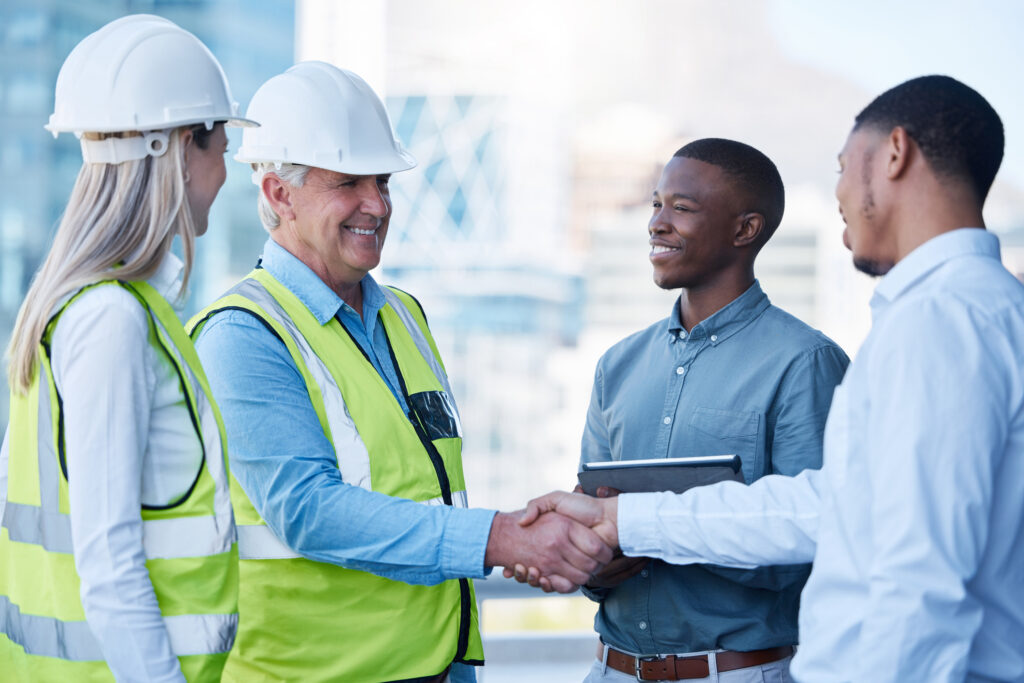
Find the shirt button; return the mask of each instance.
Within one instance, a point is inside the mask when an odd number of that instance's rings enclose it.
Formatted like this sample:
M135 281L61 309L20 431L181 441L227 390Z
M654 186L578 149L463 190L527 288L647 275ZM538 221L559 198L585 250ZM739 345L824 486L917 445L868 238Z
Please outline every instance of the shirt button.
M642 630L646 630L647 628L647 623L644 621L640 621L638 625L638 627Z
M714 334L710 336L710 340L713 342L716 342L718 338L716 334L715 336Z
M672 419L670 416L665 416L663 419L663 424L668 425L671 423Z
M679 375L683 375L685 371L685 367L680 366L676 368L676 374Z
M645 569L640 572L642 578L647 578L649 574L649 570Z

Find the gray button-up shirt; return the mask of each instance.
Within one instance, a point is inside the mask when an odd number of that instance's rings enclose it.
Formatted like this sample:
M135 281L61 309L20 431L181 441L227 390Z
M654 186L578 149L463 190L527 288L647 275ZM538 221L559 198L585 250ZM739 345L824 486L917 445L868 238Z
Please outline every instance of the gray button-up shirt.
M582 446L581 462L733 454L740 455L744 479L749 483L769 473L792 475L821 465L823 430L835 386L840 382L850 359L829 338L773 305L756 281L745 293L686 333L676 303L670 317L617 343L599 360ZM612 589L586 590L587 595L602 602L595 626L605 642L618 649L644 655L690 652L710 649L751 650L796 643L799 595L810 570L808 564L744 570L704 565L675 566L654 560L646 570Z

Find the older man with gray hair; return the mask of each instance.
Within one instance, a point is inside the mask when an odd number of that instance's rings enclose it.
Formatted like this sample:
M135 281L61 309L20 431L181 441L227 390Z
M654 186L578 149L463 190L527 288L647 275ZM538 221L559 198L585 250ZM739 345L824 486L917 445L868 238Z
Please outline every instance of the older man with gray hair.
M359 76L321 62L304 62L265 83L255 95L248 111L264 124L257 135L246 134L236 159L253 165L260 190L259 215L270 234L259 266L192 321L193 334L225 420L233 478L232 496L239 528L240 578L240 630L225 671L224 680L471 681L483 655L471 580L493 566L536 562L567 578L558 588L571 591L612 555L592 530L558 515L535 528L521 528L512 515L468 508L461 461L461 421L444 367L419 303L404 291L378 285L368 272L379 264L391 213L388 178L416 164L396 139L382 102Z

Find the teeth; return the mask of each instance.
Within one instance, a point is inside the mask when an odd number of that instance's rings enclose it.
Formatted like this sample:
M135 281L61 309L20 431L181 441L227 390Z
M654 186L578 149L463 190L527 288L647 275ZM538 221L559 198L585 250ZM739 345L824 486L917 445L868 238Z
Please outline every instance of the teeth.
M347 228L355 234L360 235L371 235L376 232L376 228L372 229L360 229L352 227Z
M675 251L680 250L677 248L670 247L659 245L654 245L652 249L652 254L657 254Z

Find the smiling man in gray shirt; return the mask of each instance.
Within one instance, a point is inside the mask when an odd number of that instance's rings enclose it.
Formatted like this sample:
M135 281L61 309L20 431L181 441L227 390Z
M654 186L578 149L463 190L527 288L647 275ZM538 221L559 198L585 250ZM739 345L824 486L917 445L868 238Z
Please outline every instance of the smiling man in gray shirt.
M683 290L669 317L617 343L599 360L582 446L582 462L728 454L738 454L746 483L772 473L790 475L821 466L822 435L834 388L841 380L850 359L833 341L770 303L754 276L754 260L779 224L784 210L784 188L776 167L762 152L742 143L720 139L702 139L686 145L667 163L654 194L649 228L654 279L659 288ZM644 671L650 680L712 679L726 683L788 679L788 661L797 642L799 594L809 573L809 564L742 570L706 565L675 566L641 557L614 560L583 591L600 604L595 626L603 641L587 682L636 680L636 671Z

